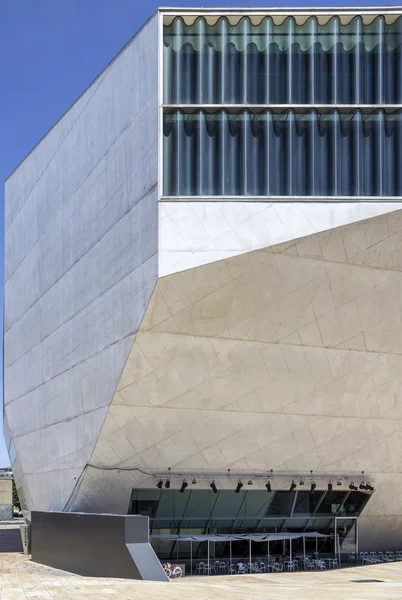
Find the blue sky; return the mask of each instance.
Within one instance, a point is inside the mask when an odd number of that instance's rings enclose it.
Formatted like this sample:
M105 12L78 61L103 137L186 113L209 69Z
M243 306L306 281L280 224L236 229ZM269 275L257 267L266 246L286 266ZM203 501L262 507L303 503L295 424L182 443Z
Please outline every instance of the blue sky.
M151 0L33 0L0 0L0 179L3 183L7 176L77 97L88 85L160 4ZM204 0L183 2L173 0L169 5L180 6L287 6L309 6L312 2L270 2L257 0L250 2L231 0L220 2ZM3 237L4 185L0 185L0 232ZM3 439L0 432L0 467L9 463ZM333 6L335 2L316 2L316 6ZM357 3L366 6L379 4L375 1ZM0 248L2 261L3 239Z

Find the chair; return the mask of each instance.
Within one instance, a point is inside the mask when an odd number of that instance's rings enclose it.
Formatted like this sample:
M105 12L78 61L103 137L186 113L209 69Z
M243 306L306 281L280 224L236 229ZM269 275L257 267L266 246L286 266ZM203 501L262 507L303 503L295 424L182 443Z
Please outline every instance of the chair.
M283 565L284 564L275 562L272 566L272 570L274 573L278 573L283 571Z
M289 561L287 567L288 571L298 571L299 569L299 565L298 560L291 560L293 561Z
M226 573L227 571L227 566L225 562L220 562L219 565L219 573Z
M317 561L307 558L306 556L305 562L305 566L307 569L308 570L314 570L315 568L315 562Z
M201 563L197 563L196 568L196 572L195 570L196 575L199 574L204 574L204 562L199 562Z

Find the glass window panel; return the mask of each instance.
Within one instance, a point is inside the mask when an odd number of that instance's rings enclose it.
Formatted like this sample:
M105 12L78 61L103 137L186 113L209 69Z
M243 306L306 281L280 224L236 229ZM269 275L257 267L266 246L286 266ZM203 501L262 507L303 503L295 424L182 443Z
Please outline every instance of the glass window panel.
M276 491L268 493L264 490L243 490L237 495L234 490L220 490L216 495L210 490L187 490L183 495L177 490L140 489L133 490L131 504L133 513L150 515L150 526L152 534L218 533L242 533L251 531L279 533L279 532L316 531L327 534L333 534L335 516L351 516L360 514L365 504L370 498L371 494L364 491L349 492L335 490L331 492L301 490L297 492L283 491ZM161 544L164 557L171 549L174 555L177 549L172 546ZM334 542L332 538L328 543L320 542L321 549ZM315 517L309 518L316 509L319 504ZM204 550L200 546L199 553ZM319 503L324 494L323 501ZM292 506L294 510L291 517Z
M273 500L270 505L267 511L265 516L274 515L278 515L289 516L293 503L295 492L285 491L276 491Z
M317 514L327 514L336 515L347 493L343 491L334 491L332 492L327 492L325 495L323 500L319 506L317 510Z
M351 491L347 497L342 507L340 515L351 516L358 516L361 512L365 504L369 499L371 494L366 492L360 491Z
M174 18L170 25L164 27L164 100L165 104L198 103L224 104L251 103L301 104L402 103L402 88L400 73L402 47L401 16L391 24L386 24L384 16L379 15L369 24L364 24L360 15L344 25L338 16L333 16L324 24L319 24L315 15L299 25L293 17L287 17L282 24L275 24L269 15L254 25L247 16L234 26L224 17L212 25L208 24L204 17L199 17L190 25L186 25L181 17Z
M209 517L214 506L217 500L217 495L210 489L206 490L191 490L181 495L184 496L188 493L187 500L184 512L184 518L192 518L196 517L200 518L205 517ZM220 495L223 492L219 492Z
M339 544L339 549L341 556L341 560L347 562L349 555L356 553L357 549L357 519L346 519L344 520L337 520L336 528L336 532L338 536Z
M308 491L298 491L294 509L294 514L303 514L310 515L314 514L315 510L320 499L323 493L322 491L316 491L312 492Z
M239 508L238 514L238 518L247 518L251 519L255 517L260 519L264 517L267 507L274 495L274 492L268 493L262 490L246 490L245 494L244 501Z
M200 109L191 115L179 110L164 115L164 195L169 196L327 196L331 197L402 196L402 174L399 165L402 159L402 110L389 114L382 110L366 113L359 109L346 113L334 108L326 114L313 109L301 114L290 108L280 113L267 108L257 115L246 110L234 115L223 108L212 114Z
M161 494L160 490L134 490L132 494L131 509L132 514L146 515L151 518L155 517L159 502Z
M212 511L212 515L214 518L225 517L231 517L236 518L243 502L244 502L245 496L244 497L245 492L241 491L238 495L232 490L221 490L218 495L214 495L216 499Z

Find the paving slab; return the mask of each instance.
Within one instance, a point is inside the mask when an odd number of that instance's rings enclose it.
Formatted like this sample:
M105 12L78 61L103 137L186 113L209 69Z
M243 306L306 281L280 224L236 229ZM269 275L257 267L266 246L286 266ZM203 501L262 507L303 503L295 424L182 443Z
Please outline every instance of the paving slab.
M264 574L231 576L190 577L168 583L150 582L103 578L86 578L33 563L28 556L17 553L1 553L0 558L0 600L97 600L101 599L118 600L285 600L366 600L400 600L402 596L402 563L397 563L347 568L331 571Z

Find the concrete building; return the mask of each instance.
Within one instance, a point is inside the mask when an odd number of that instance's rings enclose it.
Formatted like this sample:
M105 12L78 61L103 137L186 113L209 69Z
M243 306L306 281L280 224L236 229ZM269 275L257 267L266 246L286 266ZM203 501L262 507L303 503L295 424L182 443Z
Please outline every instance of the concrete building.
M361 549L402 546L402 210L402 8L383 7L328 9L162 9L149 20L6 180L5 222L4 429L13 469L26 517L33 510L80 511L148 514L152 534L316 531L338 537L342 554ZM178 552L173 541L154 537L154 547L161 558Z
M5 521L13 519L13 475L10 469L6 468L4 469L0 469L0 521Z

